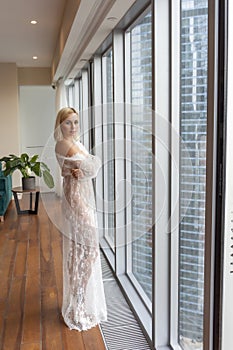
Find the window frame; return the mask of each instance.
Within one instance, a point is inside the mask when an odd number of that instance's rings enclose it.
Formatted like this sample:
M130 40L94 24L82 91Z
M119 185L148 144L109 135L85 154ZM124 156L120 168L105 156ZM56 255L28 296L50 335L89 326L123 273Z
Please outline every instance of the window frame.
M153 74L154 78L153 85L154 92L153 107L154 115L152 128L154 137L153 142L153 181L154 215L153 220L154 224L153 231L153 245L154 267L153 292L153 344L155 348L162 346L166 349L170 349L170 262L170 237L168 223L169 225L170 205L170 192L169 194L170 184L169 178L170 172L169 156L170 148L170 132L169 128L170 122L170 29L170 0L163 1L155 0L153 4L153 54L154 58L153 67ZM164 193L161 193L161 181L160 176L156 169L158 163L163 173L166 174L167 186ZM164 198L165 193L166 200L162 212L160 206L161 198ZM167 144L167 149L162 146Z
M206 195L205 218L205 235L204 290L204 313L203 318L204 322L203 337L203 349L213 349L214 299L214 279L215 257L215 237L216 183L216 167L217 161L216 157L217 133L217 74L218 65L217 61L218 37L218 19L217 0L208 3L208 75L207 82L208 86L207 101L207 131L206 154ZM178 292L179 234L178 226L179 222L179 214L176 208L177 196L175 183L179 182L179 174L176 173L175 164L171 164L171 227L175 229L171 236L171 252L170 281L171 285L170 296L170 320L171 324L170 333L170 343L173 349L180 350L184 349L179 345L178 332ZM175 157L175 162L179 167L179 151L177 147L176 133L180 134L179 127L179 83L179 54L180 50L179 46L180 36L179 28L180 18L180 0L175 0L172 2L171 13L172 22L171 25L171 82L171 98L172 104L171 114L172 128L175 132L174 137L171 144L173 157Z
M223 171L221 175L223 175L222 191L223 195L223 207L221 213L224 221L222 226L223 228L223 234L220 238L223 246L221 252L221 267L219 281L221 281L220 288L221 296L219 313L215 316L221 317L222 322L220 323L218 319L216 321L217 331L219 335L221 349L229 349L233 347L232 328L230 327L232 320L232 304L233 282L232 284L233 272L232 244L233 240L233 217L232 213L233 203L233 184L232 177L233 173L232 168L232 153L233 141L232 137L233 127L233 121L231 115L232 114L233 102L232 96L233 92L233 71L232 67L233 53L233 3L231 2L224 1L221 3L222 9L225 13L225 28L222 28L222 45L226 45L224 48L226 61L224 66L225 76L224 92L223 89L222 80L220 87L222 95L223 93L221 103L225 102L223 107L225 113L223 122L225 127L221 130L224 134L223 157ZM215 344L217 349L219 344Z
M125 203L125 191L120 191L118 187L120 184L124 183L125 175L125 145L122 141L122 137L125 133L124 127L125 123L124 98L124 74L123 70L124 64L124 40L123 31L120 29L115 29L113 32L113 103L114 141L115 145L114 146L115 159L114 166L114 176L115 180L114 184L115 198L115 204L114 208L115 216L115 271L117 275L121 275L125 273L125 208L122 208L122 203Z
M83 141L84 145L88 151L90 149L90 145L89 132L90 131L89 124L89 93L89 78L88 71L87 69L83 69L81 74L82 74L81 78L82 90L82 123L83 121L82 127L81 138Z
M131 115L132 111L131 100L131 57L131 49L130 31L145 17L148 12L153 10L149 5L124 31L124 60L125 94L125 130L126 138L125 147L125 156L126 160L131 159L131 145L129 141L133 140L132 139L131 130ZM125 256L126 264L125 273L140 298L142 303L151 315L152 309L152 303L140 284L137 280L132 271L132 228L131 224L132 220L132 207L131 203L132 193L130 188L127 188L127 191L125 191L126 199L125 197L126 209L126 216L127 220L126 231L126 258ZM125 171L126 181L131 182L131 162L126 162L126 167ZM152 43L153 41L153 34L152 36Z
M94 134L94 139L95 141L93 153L97 155L101 159L103 159L103 121L102 98L102 74L101 55L95 55L93 59L93 105L92 109L94 121L93 120ZM96 199L97 219L98 225L100 242L104 237L104 179L103 168L102 166L96 179Z
M217 155L218 103L218 68L219 61L218 53L219 7L219 0L208 1L208 73L207 114L207 139L206 172L206 226L205 231L206 235L205 264L204 297L204 314L203 347L207 349L213 349L213 340L214 334L213 330L214 320L214 304L215 258L216 260L215 252L216 216L216 210L217 166Z
M103 105L102 109L103 117L102 115L103 125L103 161L106 165L108 161L107 157L108 153L108 142L105 141L108 140L107 130L108 126L108 110L107 91L107 87L105 83L107 79L106 65L104 61L109 52L112 51L112 59L113 61L113 49L112 44L101 54L102 78L102 101ZM104 208L104 228L103 237L105 241L105 245L103 241L102 244L105 248L106 251L109 247L109 258L113 267L115 271L115 242L112 241L110 236L108 236L108 197L109 199L108 190L108 177L107 166L104 166L104 182L105 184L103 188ZM113 79L113 66L114 62L112 61L112 81ZM115 142L113 137L113 148L116 146L114 144ZM114 148L113 150L114 154L113 156L115 157L115 153ZM114 230L114 240L115 238L115 228ZM114 177L114 185L115 183L115 175ZM114 122L114 115L113 120Z
M171 94L172 98L171 111L171 131L172 129L171 137L171 151L173 159L171 163L171 189L173 189L171 192L171 244L170 284L171 288L170 295L170 321L171 325L170 334L170 343L173 349L182 350L178 342L178 324L179 320L178 313L178 298L179 262L179 215L179 204L177 204L177 200L179 197L179 188L180 176L179 172L180 164L179 141L180 129L180 121L179 117L180 113L180 64L179 66L180 58L180 25L179 27L180 19L180 0L173 0L171 7L171 18L173 18L171 26Z

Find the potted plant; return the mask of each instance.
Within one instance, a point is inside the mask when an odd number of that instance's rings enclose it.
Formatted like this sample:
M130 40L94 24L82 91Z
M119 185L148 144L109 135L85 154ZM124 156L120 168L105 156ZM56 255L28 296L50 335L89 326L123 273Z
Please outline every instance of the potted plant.
M54 188L54 183L53 178L47 165L43 162L38 161L38 155L34 155L30 158L28 154L24 153L19 156L12 154L8 155L10 156L5 156L0 159L1 162L4 162L4 168L3 170L4 176L11 174L16 170L20 171L22 175L22 188L25 190L30 190L35 188L35 176L33 176L33 172L36 176L43 177L45 184L50 188Z

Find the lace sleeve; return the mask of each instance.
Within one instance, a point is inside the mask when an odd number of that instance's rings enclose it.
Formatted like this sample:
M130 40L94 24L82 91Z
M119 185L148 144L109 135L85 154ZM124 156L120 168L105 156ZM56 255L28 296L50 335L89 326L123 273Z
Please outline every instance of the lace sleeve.
M88 157L81 161L80 162L79 168L82 170L84 176L79 180L91 179L96 177L101 165L101 162L99 158L95 156L89 155Z
M79 168L80 164L80 161L72 160L73 159L68 160L70 159L66 159L61 162L60 163L61 170L61 174L63 177L70 176L71 176L71 169L78 168Z
M68 166L63 166L61 170L61 173L62 177L71 176L71 168L67 167Z
M101 165L101 160L97 157L92 155L88 155L87 157L83 159L72 159L64 158L62 162L60 161L61 172L63 177L70 176L71 176L71 169L78 169L82 170L83 174L83 178L79 178L79 181L95 178Z

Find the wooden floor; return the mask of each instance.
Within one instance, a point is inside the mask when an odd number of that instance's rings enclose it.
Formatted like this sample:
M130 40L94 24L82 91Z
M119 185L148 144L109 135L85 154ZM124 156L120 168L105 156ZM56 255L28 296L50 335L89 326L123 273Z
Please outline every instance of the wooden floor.
M61 236L57 229L50 221L40 200L38 215L17 215L14 202L10 203L4 222L0 224L0 343L1 350L75 350L105 350L104 343L99 328L96 327L88 331L80 332L74 330L70 331L64 323L60 314L62 298L62 261Z

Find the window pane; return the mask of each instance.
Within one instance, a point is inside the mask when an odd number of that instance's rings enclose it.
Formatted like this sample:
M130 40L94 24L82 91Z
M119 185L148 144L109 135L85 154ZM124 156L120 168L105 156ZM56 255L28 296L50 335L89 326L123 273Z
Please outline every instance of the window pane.
M82 94L82 82L80 78L76 80L75 81L75 91L74 93L75 97L74 102L74 108L79 112L79 116L80 130L84 131L83 124L83 115L82 110L83 112ZM83 132L81 132L80 139L80 140L83 144Z
M151 300L152 288L152 236L151 232L152 218L152 159L151 155L152 147L152 115L151 111L152 103L152 63L151 59L152 55L152 40L151 11L130 31L131 39L131 101L132 105L131 128L131 135L132 139L131 148L131 174L132 192L133 196L131 218L132 216L132 273L147 295ZM142 105L144 108L137 108L136 105Z
M113 118L113 77L112 70L113 72L112 61L112 48L103 56L103 62L106 74L105 75L106 80L102 83L106 85L105 86L106 116L106 126L107 132L106 139L107 143L105 149L105 156L104 154L105 161L105 165L107 168L106 175L107 173L107 187L105 193L105 203L107 203L106 213L105 220L105 237L113 249L115 245L114 232L114 141Z
M181 22L180 55L181 59L180 86L181 91L180 102L181 117L180 124L181 135L180 156L180 210L179 253L179 341L184 349L203 349L203 343L204 272L205 226L205 197L206 185L205 181L206 169L206 141L207 119L207 41L208 25L207 0L181 0Z

